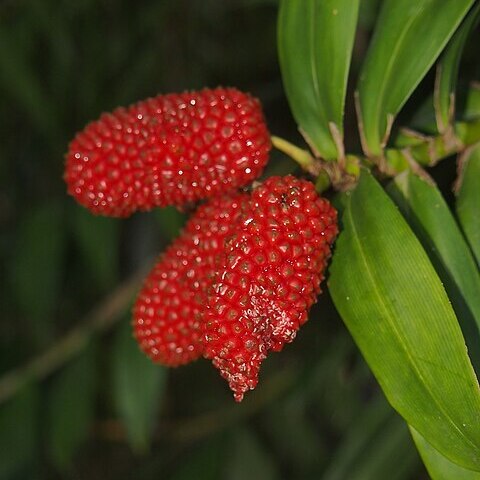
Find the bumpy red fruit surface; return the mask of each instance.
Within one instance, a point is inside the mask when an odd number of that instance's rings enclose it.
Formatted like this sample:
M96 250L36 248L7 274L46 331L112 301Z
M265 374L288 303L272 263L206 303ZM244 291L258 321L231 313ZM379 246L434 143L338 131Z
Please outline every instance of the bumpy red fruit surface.
M260 365L269 351L280 351L285 344L293 340L299 328L307 319L308 310L316 300L330 253L330 247L337 234L337 218L335 210L326 199L320 198L315 191L312 183L291 176L270 178L252 192L248 209L242 217L239 226L227 240L223 266L218 270L203 324L204 355L211 360L228 382L237 401L241 400L245 392L256 387Z
M177 238L160 258L146 279L135 303L133 312L134 334L142 350L154 361L167 366L178 366L197 359L202 353L200 321L206 303L207 293L212 281L219 255L223 253L224 241L237 221L248 198L247 194L235 194L214 199L200 207L187 223L181 235Z
M180 94L161 95L103 115L75 136L66 155L65 179L69 193L81 204L94 213L108 216L125 217L138 210L148 210L156 206L174 205L179 206L205 198L209 198L248 184L260 174L268 159L270 140L259 101L253 97L232 88L218 88Z

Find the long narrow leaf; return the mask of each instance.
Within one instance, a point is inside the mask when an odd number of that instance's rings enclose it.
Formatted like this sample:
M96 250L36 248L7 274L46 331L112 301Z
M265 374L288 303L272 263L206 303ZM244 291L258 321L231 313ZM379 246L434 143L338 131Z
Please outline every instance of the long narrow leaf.
M438 189L433 185L429 184L410 172L404 172L389 186L388 191L402 212L410 226L421 242L444 285L461 324L474 365L480 370L480 273L469 248L449 208Z
M480 480L480 473L465 469L457 465L446 458L426 441L425 438L412 427L409 428L418 450L432 480Z
M394 118L437 58L475 0L384 0L374 34L361 73L358 88L359 94L360 120L362 128L364 148L368 154L376 156L381 154L383 146Z
M283 80L293 114L299 126L312 148L326 159L335 159L343 154L343 121L345 97L352 50L358 16L359 0L282 0L280 8L278 30L278 48Z
M462 159L463 164L462 178L458 194L456 207L459 220L478 264L480 267L480 144L476 146Z
M447 48L442 56L437 68L437 75L435 85L435 91L434 100L438 130L443 133L452 122L454 118L455 98L454 97L460 60L466 41L480 18L480 3L477 4L468 14L452 38Z
M480 389L468 356L460 328L446 293L424 250L388 196L369 173L362 172L359 184L349 197L343 219L344 229L337 242L335 256L331 267L330 290L336 306L392 406L439 450L451 460L468 468L480 470Z

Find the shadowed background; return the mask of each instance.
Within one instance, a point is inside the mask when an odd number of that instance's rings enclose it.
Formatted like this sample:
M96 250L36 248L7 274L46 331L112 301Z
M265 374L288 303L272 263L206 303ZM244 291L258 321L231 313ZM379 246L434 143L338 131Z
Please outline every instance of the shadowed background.
M224 85L248 91L261 99L271 132L302 143L283 93L276 51L277 0L149 0L122 2L111 0L4 0L0 5L0 308L0 479L281 479L428 479L404 424L389 408L325 292L293 344L264 361L259 386L238 406L217 371L205 360L170 371L154 365L140 353L130 333L130 307L142 276L183 224L184 215L168 207L122 220L93 217L66 195L63 179L63 156L74 133L103 112L156 94ZM363 1L358 37L352 68L354 76L366 45L378 1ZM292 161L274 151L265 175L299 172ZM355 120L351 107L347 114L347 142L353 150L359 146L353 131ZM452 164L437 168L437 179L451 178ZM421 88L410 104L423 102Z

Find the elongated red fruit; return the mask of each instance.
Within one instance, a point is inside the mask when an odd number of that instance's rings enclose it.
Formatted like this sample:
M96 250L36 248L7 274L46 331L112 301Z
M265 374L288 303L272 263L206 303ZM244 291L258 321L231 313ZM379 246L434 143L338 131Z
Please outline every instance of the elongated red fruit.
M103 115L78 134L71 143L67 154L64 178L70 194L81 204L96 214L119 217L126 217L138 210L149 210L156 206L181 205L220 195L246 185L260 175L268 159L271 144L260 103L256 98L232 88L217 88L179 94L161 95Z
M307 319L308 310L316 300L330 253L330 248L337 234L337 218L336 211L327 200L318 196L312 183L291 176L270 178L252 192L248 209L244 213L237 228L227 240L223 264L216 274L203 325L204 356L210 359L228 382L236 400L241 401L245 392L257 386L259 367L269 351L280 351L286 343L292 342L298 329Z
M184 230L160 258L146 279L136 301L133 312L135 336L141 348L152 360L167 366L178 366L197 359L202 353L203 349L200 325L207 300L207 294L219 261L218 257L223 254L225 240L235 226L248 198L247 194L235 194L214 199L200 207L187 223Z

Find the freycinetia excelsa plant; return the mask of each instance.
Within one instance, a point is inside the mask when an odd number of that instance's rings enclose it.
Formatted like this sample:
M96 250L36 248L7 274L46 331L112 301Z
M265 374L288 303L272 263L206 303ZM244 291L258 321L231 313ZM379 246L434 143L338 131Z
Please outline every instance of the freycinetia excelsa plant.
M406 421L431 477L435 479L480 478L480 391L477 377L480 359L480 90L474 82L470 88L464 113L456 114L456 80L462 50L479 17L480 3L473 0L384 0L353 94L347 88L360 0L281 0L278 23L278 49L283 82L292 113L309 148L300 147L269 133L259 100L232 87L158 96L103 115L74 137L67 154L65 176L69 193L94 214L126 217L137 211L172 205L192 212L185 228L161 256L145 280L133 310L133 331L141 349L155 362L174 367L205 357L219 370L239 402L258 382L260 365L270 352L278 352L294 339L317 298L330 256L328 288L336 307L392 406ZM417 130L396 126L397 114L435 63L436 73L431 104L434 115ZM451 162L459 162L454 215L427 171L440 160ZM303 175L273 176L259 182L272 146L288 155L303 168ZM346 100L355 104L362 153L345 151L343 120ZM323 195L331 197L338 212Z

